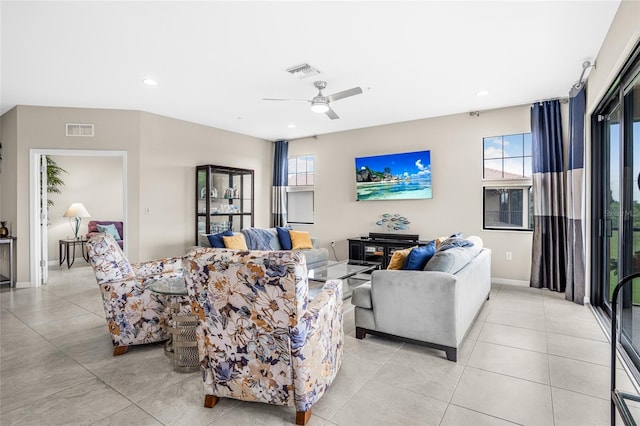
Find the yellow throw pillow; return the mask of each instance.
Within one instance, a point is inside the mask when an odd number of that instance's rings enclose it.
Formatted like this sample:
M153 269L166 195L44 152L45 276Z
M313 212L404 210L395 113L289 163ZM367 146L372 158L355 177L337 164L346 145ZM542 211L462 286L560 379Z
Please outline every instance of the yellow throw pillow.
M292 250L307 249L312 249L313 247L309 233L305 231L299 231L289 230L290 235L292 243Z
M403 266L406 259L413 247L400 250L396 250L393 254L387 267L388 270L399 270L403 269Z
M243 250L248 250L247 246L246 241L243 234L236 234L232 236L223 236L224 243L226 248L230 249Z

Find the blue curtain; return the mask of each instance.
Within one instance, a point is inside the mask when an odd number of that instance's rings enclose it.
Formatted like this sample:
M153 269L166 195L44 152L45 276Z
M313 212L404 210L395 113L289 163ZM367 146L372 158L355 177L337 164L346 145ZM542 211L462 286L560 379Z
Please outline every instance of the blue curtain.
M567 252L564 181L563 147L560 105L558 100L537 103L532 106L531 119L533 162L534 229L532 255L532 265L530 287L543 288L561 292L566 289L566 266Z
M274 163L272 189L272 215L271 226L286 226L287 222L286 201L286 188L288 180L288 141L280 140L274 143Z
M586 99L584 87L569 102L569 126L570 138L569 142L567 180L567 216L566 220L567 240L567 281L565 293L565 298L580 304L584 304L585 290L585 269L583 232L584 194L584 143L585 109Z

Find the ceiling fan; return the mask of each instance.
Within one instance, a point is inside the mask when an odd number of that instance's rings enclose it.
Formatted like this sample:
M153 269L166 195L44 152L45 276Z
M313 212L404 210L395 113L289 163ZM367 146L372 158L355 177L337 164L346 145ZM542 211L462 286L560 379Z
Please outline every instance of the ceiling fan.
M356 87L329 95L327 96L323 95L322 90L326 88L327 84L325 81L315 81L314 86L318 89L318 93L312 100L290 99L283 99L263 98L263 100L274 101L288 101L307 102L311 104L311 110L318 113L325 113L331 119L338 119L339 117L330 106L330 103L342 99L363 93L361 87Z

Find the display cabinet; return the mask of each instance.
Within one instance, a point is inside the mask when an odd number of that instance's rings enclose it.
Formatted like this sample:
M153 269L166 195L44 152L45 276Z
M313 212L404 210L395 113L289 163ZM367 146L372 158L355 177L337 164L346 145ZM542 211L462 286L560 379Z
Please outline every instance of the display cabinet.
M227 230L238 232L244 228L254 226L254 170L212 165L202 165L196 167L196 231L195 240L198 245L198 235L206 233L218 233Z

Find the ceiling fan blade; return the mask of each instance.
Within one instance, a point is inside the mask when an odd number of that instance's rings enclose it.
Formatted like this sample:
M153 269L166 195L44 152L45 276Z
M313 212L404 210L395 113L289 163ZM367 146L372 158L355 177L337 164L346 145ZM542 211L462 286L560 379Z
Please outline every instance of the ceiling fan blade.
M272 101L287 101L304 102L308 103L312 101L307 100L297 99L288 99L270 98L264 98L261 100Z
M362 89L359 87L355 87L350 89L339 92L336 93L325 97L331 102L339 100L348 97L356 95L363 93Z
M340 118L330 107L327 112L326 110L326 114L330 119L335 120L333 119L338 119Z

